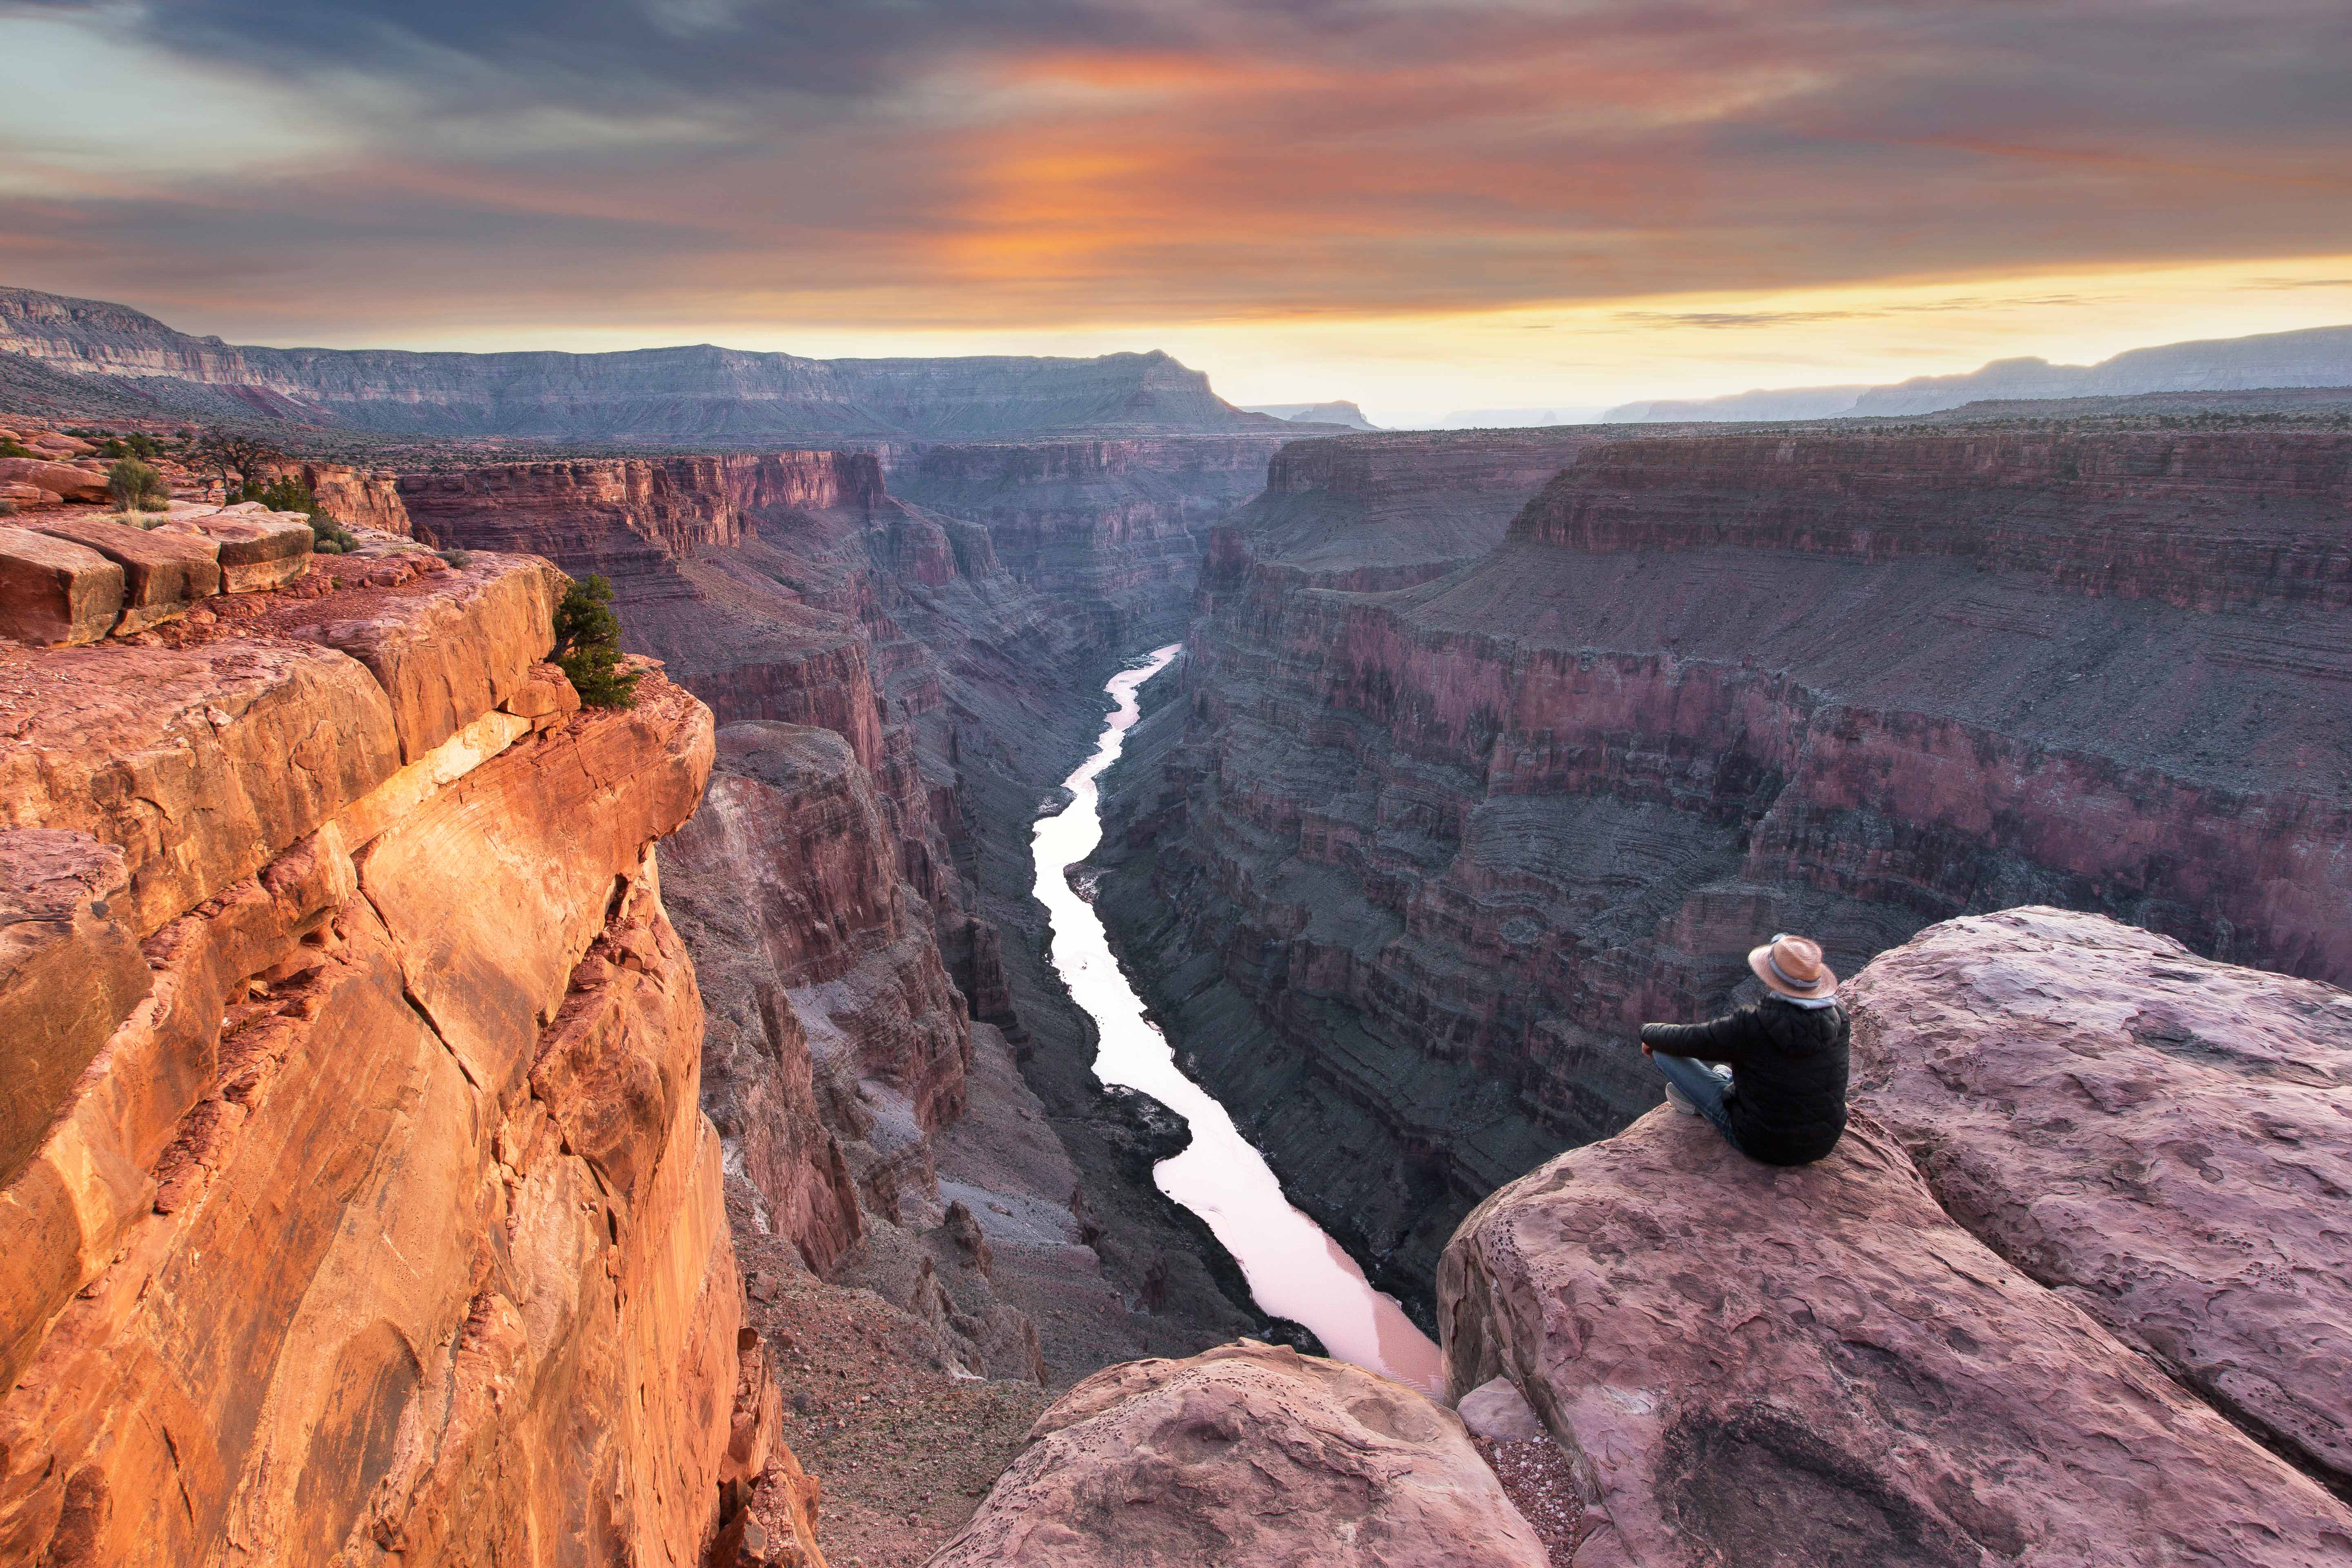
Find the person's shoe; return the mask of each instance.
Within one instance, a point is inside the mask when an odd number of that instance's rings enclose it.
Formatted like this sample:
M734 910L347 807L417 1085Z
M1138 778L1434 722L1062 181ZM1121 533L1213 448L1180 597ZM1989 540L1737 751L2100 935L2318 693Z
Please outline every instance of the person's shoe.
M1699 1114L1698 1107L1675 1084L1669 1079L1664 1087L1667 1102L1682 1114L1695 1116Z

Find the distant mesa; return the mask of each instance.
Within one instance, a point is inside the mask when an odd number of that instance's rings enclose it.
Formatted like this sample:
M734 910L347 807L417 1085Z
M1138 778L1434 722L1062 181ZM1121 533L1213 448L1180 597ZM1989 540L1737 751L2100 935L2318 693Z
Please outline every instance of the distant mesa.
M1338 425L1360 431L1376 431L1383 428L1369 421L1358 405L1351 401L1336 400L1320 403L1244 405L1244 412L1259 414L1295 423Z
M1451 411L1436 421L1423 427L1435 429L1493 429L1525 428L1588 424L1593 422L1601 412L1596 407L1588 405L1473 408Z
M1926 415L1980 402L2129 396L2165 392L2224 392L2318 387L2352 388L2352 324L2233 338L2188 342L2133 350L2089 366L2054 364L2038 357L1999 360L1966 374L1916 377L1894 385L1844 385L1752 391L1709 399L1640 401L1614 406L1599 416L1601 422L1760 421Z
M598 353L537 352L475 353L238 346L179 331L145 313L117 304L0 287L0 382L58 400L55 372L68 373L100 402L134 396L149 414L320 425L398 437L520 438L755 447L801 442L1007 439L1034 437L1279 432L1279 422L1231 405L1213 394L1206 377L1161 352L1114 353L1089 359L1005 356L831 361L698 345Z

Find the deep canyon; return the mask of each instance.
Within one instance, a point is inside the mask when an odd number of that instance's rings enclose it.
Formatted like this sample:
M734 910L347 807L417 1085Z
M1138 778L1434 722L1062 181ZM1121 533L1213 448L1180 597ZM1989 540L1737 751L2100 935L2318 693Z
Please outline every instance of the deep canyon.
M0 1555L26 1562L1726 1563L2327 1563L2352 1557L2347 1121L2351 1110L2351 437L2276 424L2191 431L2065 425L1646 436L1595 428L1315 437L1232 419L1151 369L1160 414L1062 362L1024 375L1045 412L958 426L948 379L883 423L801 425L753 449L517 457L472 447L305 472L357 546L310 556L307 528L189 499L136 540L56 490L0 524L0 964L20 1079L8 1101L0 1221L16 1258L0 1324ZM1443 1343L1438 1398L1320 1354L1154 1170L1207 1134L1097 1067L1111 1025L1084 1005L1040 819L1084 809L1117 671L1181 642L1099 786L1104 837L1075 879L1166 1057L1224 1108L1301 1210ZM1740 998L1747 947L1782 928L1820 933L1853 998L1856 1121L1838 1155L1797 1173L1752 1167L1660 1100L1632 1030ZM122 377L295 390L356 420L362 385L300 365L93 316L38 329ZM633 707L585 709L548 657L563 577L604 576L642 681ZM872 408L873 393L796 361L759 396ZM682 416L615 382L612 432ZM16 416L50 469L75 442Z

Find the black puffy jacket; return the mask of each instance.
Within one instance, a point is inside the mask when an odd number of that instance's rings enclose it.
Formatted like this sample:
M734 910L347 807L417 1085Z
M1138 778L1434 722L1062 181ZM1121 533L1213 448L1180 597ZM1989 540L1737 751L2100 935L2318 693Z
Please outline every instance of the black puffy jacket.
M1671 1054L1731 1065L1735 1079L1725 1100L1735 1139L1742 1151L1765 1164L1804 1164L1825 1157L1835 1146L1846 1125L1850 1024L1841 1006L1805 1008L1769 997L1719 1017L1696 1025L1643 1024L1642 1043Z

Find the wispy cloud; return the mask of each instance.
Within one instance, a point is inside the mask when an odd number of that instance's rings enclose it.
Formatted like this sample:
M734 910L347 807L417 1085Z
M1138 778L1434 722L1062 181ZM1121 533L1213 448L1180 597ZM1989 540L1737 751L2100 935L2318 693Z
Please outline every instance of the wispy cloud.
M1140 333L1233 322L1409 320L1553 304L1617 308L1619 328L1707 335L1816 331L1864 318L1859 309L1654 308L1661 295L1765 295L1940 279L1937 299L1875 305L1890 321L1985 309L1977 279L2352 253L2341 153L2352 142L2352 10L2338 0L2242 0L2229 7L2110 0L1927 5L1894 0L0 0L0 44L15 84L0 100L0 248L19 282L120 298L254 338L373 332L463 338L484 323L644 333L1124 330ZM47 80L91 85L77 103L17 89ZM107 81L164 83L162 92L103 93Z

